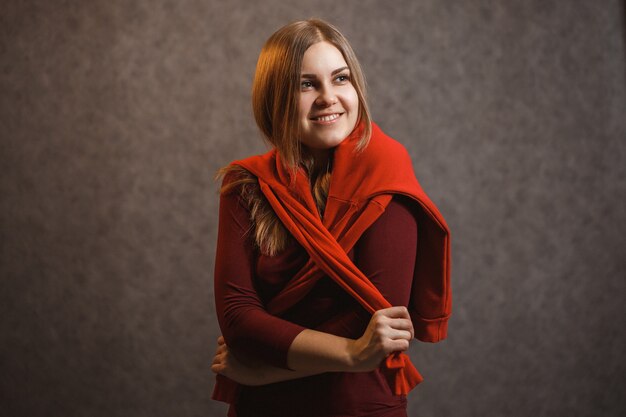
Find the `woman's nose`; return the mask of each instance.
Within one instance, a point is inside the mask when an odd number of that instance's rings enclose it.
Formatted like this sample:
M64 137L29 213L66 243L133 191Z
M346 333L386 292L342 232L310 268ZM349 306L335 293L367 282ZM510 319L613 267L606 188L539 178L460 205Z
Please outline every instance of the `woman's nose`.
M325 87L320 90L319 94L315 101L318 106L327 107L337 103L338 99L334 91L331 87Z

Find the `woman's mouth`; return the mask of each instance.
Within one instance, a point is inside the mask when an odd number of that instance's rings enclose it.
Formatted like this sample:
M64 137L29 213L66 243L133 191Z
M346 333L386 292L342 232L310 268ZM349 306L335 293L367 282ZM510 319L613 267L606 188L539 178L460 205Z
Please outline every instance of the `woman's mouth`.
M311 120L318 123L327 124L332 123L339 118L342 114L343 113L332 113L334 114L319 115L321 116L314 117L309 120Z

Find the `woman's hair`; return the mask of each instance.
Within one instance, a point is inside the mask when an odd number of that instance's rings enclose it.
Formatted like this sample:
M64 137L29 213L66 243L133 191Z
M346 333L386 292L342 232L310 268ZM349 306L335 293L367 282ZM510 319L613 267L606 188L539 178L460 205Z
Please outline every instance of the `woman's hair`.
M230 165L220 169L217 174L217 177L224 177L223 185L220 191L222 195L237 191L245 206L249 209L251 222L255 227L248 231L254 233L254 241L256 246L263 255L273 256L279 253L287 247L287 245L293 241L292 237L278 218L260 189L257 178L244 168L238 165Z
M333 25L318 19L311 19L302 21L296 21L281 28L268 39L262 49L258 60L252 90L252 101L254 117L259 128L266 139L276 147L286 165L294 169L303 162L300 141L298 110L301 77L300 73L304 54L311 45L324 41L331 43L341 52L349 68L353 85L357 93L359 102L359 116L356 124L363 122L363 134L357 148L362 150L367 144L371 134L371 120L366 98L366 88L364 75L354 52L345 37Z
M325 40L335 46L342 54L350 71L352 84L357 93L359 104L359 115L356 124L362 124L362 135L357 144L357 150L365 149L371 136L371 118L366 99L366 83L362 70L354 52L345 37L333 25L318 19L311 19L291 23L279 29L265 43L258 58L252 91L252 104L255 120L265 139L275 146L285 166L294 171L302 166L310 171L313 162L304 153L300 142L299 101L302 60L309 46ZM255 227L255 241L262 253L272 256L282 251L293 238L284 227L260 191L255 177L243 168L235 165L231 165L218 170L218 177L232 174L222 187L222 194L238 187L242 198L250 208L252 222ZM323 213L330 182L330 172L318 174L312 187L312 193L320 212Z

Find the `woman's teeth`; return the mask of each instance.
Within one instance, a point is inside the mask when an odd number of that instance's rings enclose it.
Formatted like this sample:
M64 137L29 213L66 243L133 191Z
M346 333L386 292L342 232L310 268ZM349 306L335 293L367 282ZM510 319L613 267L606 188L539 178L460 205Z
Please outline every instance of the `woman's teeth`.
M328 115L315 118L314 120L319 121L330 121L334 120L340 116L339 114L330 114L332 115Z

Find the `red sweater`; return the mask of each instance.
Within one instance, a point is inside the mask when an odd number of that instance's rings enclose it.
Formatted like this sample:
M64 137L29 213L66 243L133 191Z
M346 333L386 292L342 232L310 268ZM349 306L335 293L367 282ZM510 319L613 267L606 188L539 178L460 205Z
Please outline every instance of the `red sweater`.
M329 278L322 278L301 302L278 317L268 314L264 306L308 260L307 252L297 243L276 257L260 256L254 246L248 209L236 191L222 196L220 204L220 218L216 261L215 290L218 319L224 336L233 350L240 351L279 367L286 367L287 352L295 336L306 327L354 339L362 336L371 316L365 309ZM378 369L368 373L328 373L261 387L241 387L235 407L238 417L279 415L284 416L305 415L309 416L342 415L406 416L406 397L393 395L385 378ZM405 197L397 196L372 226L362 236L348 255L392 305L408 305L417 244L416 204Z
M258 177L261 189L282 222L302 246L296 251L305 254L303 258L290 251L264 265L262 258L249 258L249 271L256 271L250 293L238 286L232 289L244 299L228 296L220 300L220 285L230 286L238 280L228 275L222 280L216 275L217 309L227 315L231 306L248 319L261 317L279 330L269 338L272 353L280 352L281 343L287 342L287 347L301 328L282 325L280 318L310 327L320 326L349 311L323 310L314 300L317 292L326 285L335 288L335 295L324 293L325 302L343 300L338 287L360 303L354 310L366 309L369 313L394 304L363 269L354 253L363 238L383 219L390 216L389 211L401 194L411 199L413 221L420 226L420 245L412 250L412 258L403 260L394 251L384 254L397 265L403 265L408 269L405 286L409 308L418 340L434 342L445 338L451 303L449 280L450 276L449 233L444 219L416 181L408 155L401 145L384 134L376 125L372 124L372 136L369 146L362 152L355 152L357 132L336 147L331 183L326 210L321 219L318 215L310 191L307 178L300 171L293 175L285 169L276 151L237 162ZM398 401L422 379L406 355L397 353L388 357L383 366L388 384L387 391L379 385L375 392L394 392ZM244 404L246 389L237 397L231 384L219 384L213 397L237 404ZM303 378L276 391L289 404L289 388L308 379ZM332 384L318 381L301 395L308 395ZM403 246L402 229L390 234ZM241 261L222 253L220 243L217 258ZM313 395L308 410L325 397ZM360 393L356 384L352 384L345 394ZM279 405L274 401L270 401L267 413ZM253 325L244 332L243 339L249 338L248 331L253 331ZM260 397L255 397L255 407L263 403ZM338 305L350 305L351 299L346 299ZM234 345L223 328L227 343ZM255 294L259 304L254 304Z

